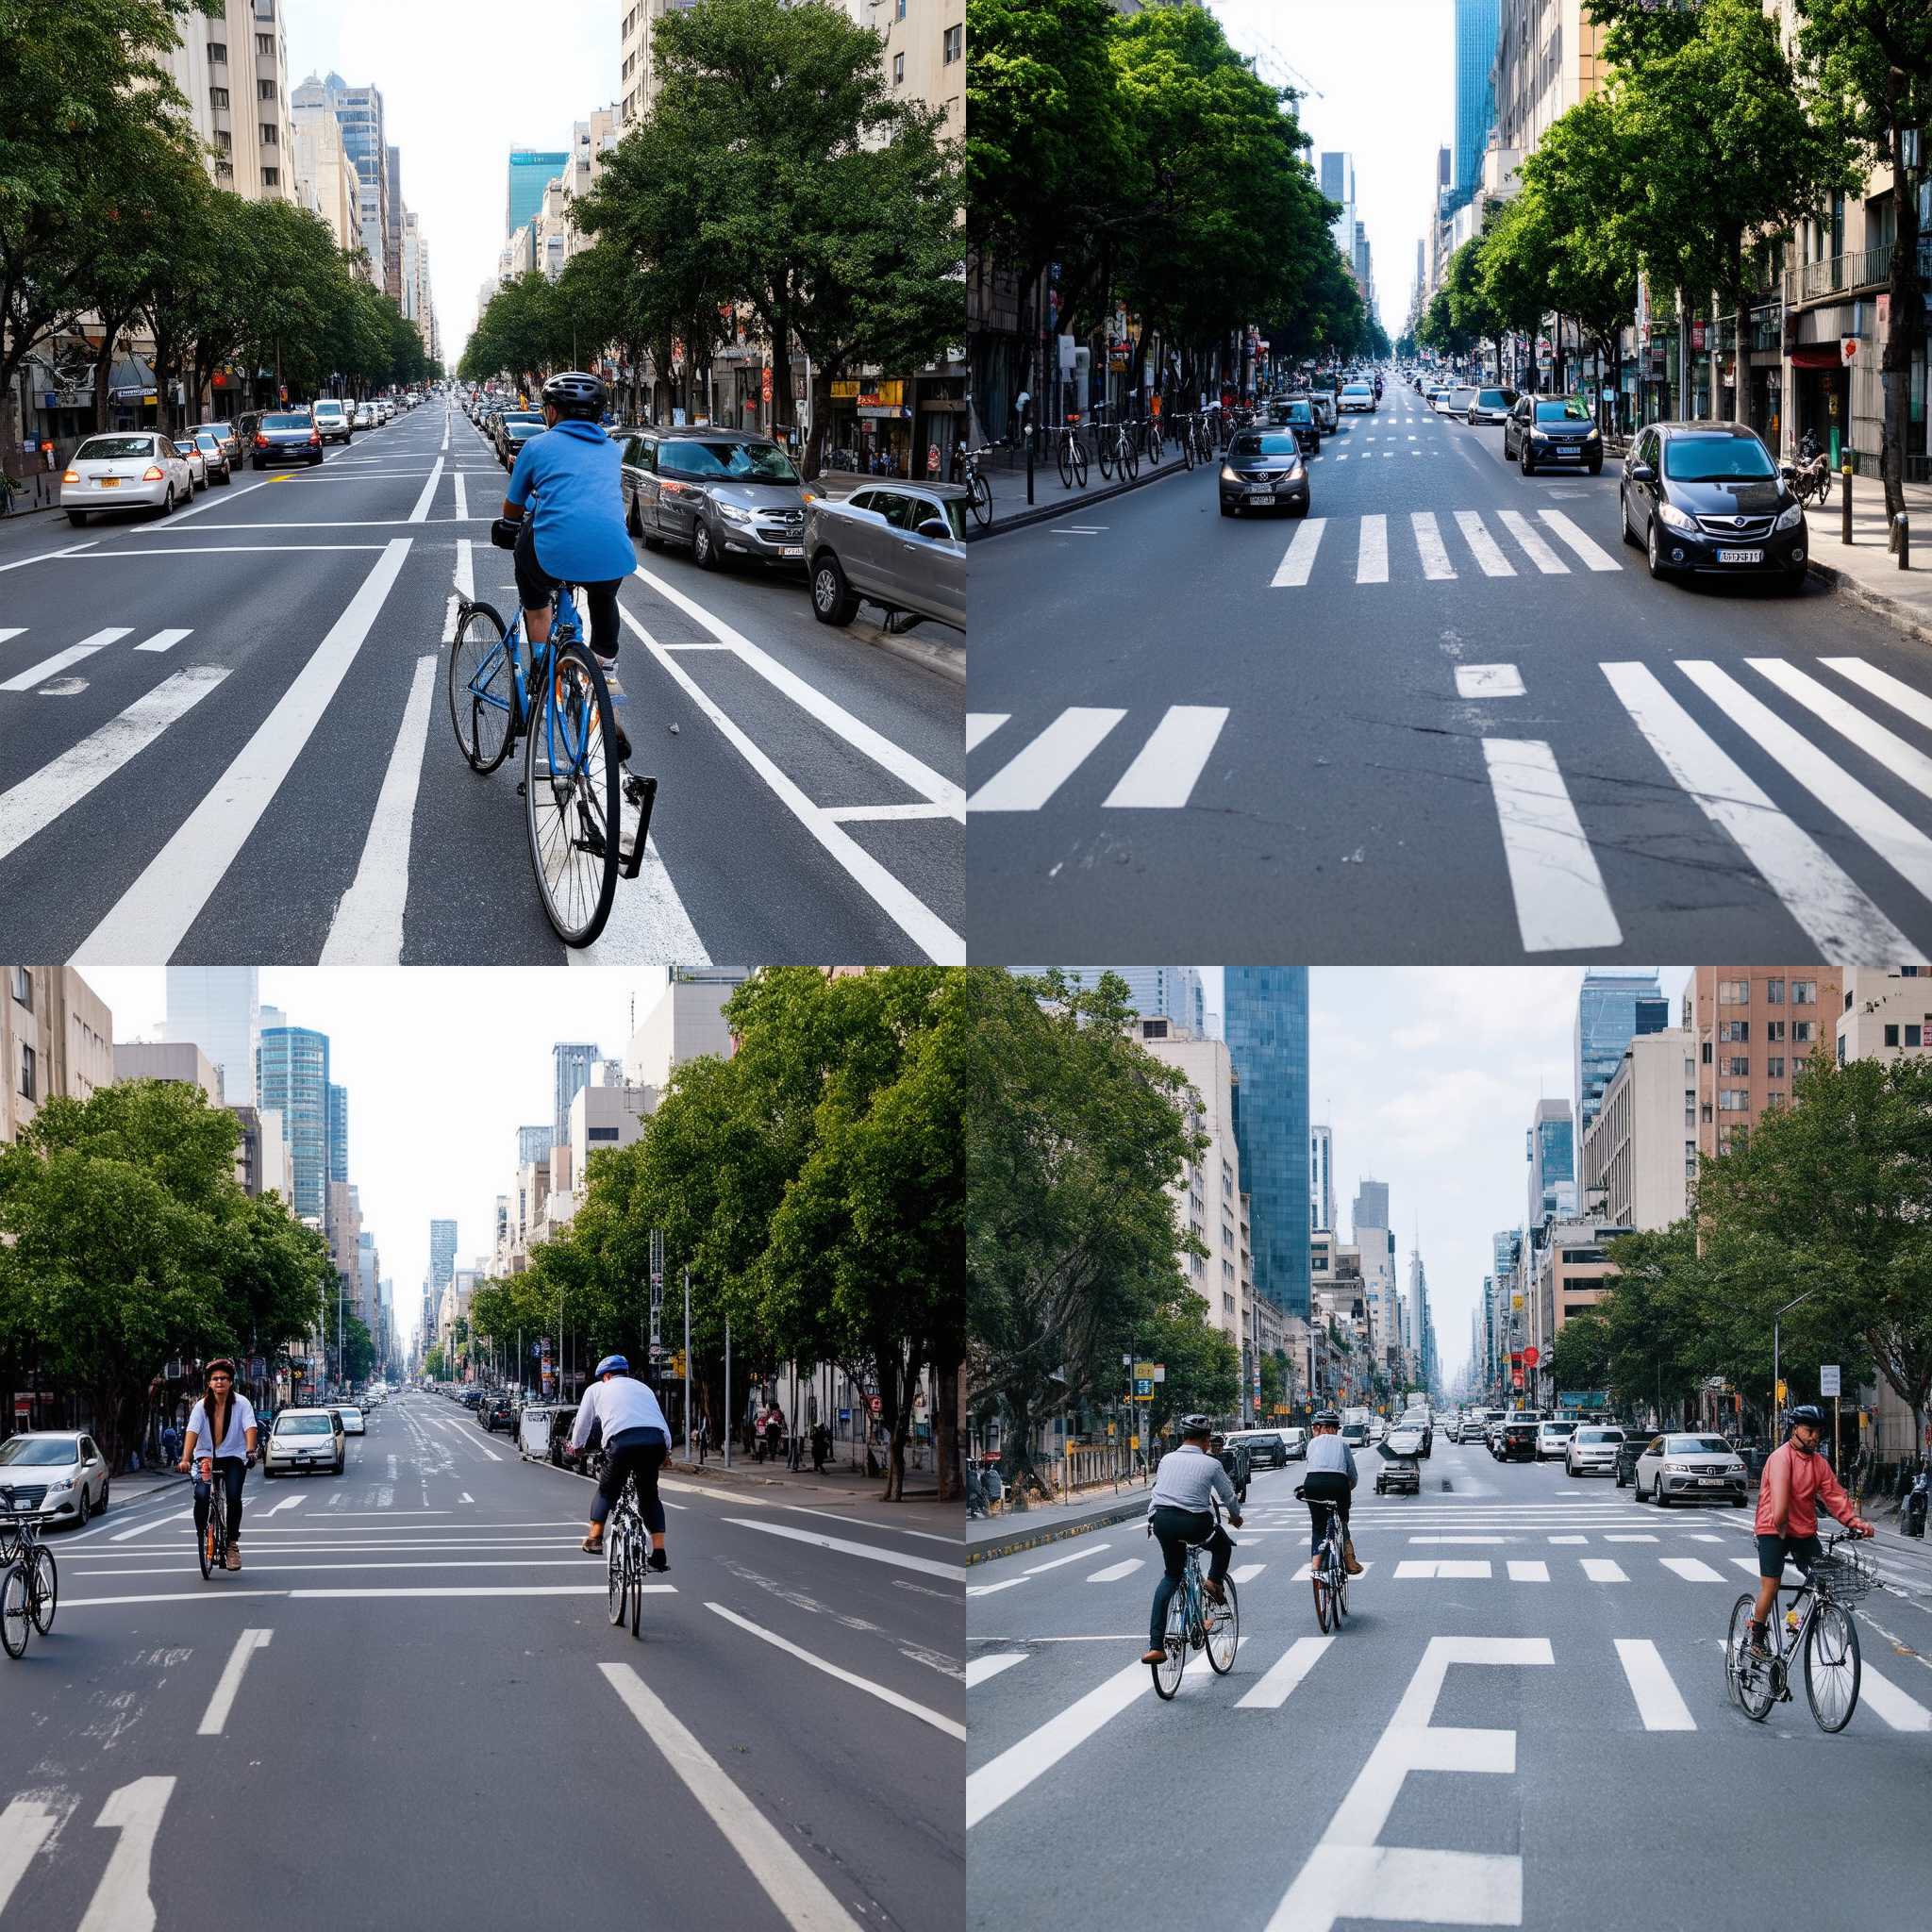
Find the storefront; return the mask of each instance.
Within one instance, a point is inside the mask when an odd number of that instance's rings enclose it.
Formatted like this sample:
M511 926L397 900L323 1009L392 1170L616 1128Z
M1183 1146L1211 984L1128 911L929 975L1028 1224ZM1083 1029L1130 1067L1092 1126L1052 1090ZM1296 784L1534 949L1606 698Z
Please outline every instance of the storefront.
M827 447L837 449L852 460L839 465L908 476L913 417L907 394L909 385L903 379L867 376L835 379L831 384L831 419L827 428Z
M964 371L923 375L913 379L914 404L910 442L918 461L920 475L931 481L943 481L951 477L954 451L967 434Z

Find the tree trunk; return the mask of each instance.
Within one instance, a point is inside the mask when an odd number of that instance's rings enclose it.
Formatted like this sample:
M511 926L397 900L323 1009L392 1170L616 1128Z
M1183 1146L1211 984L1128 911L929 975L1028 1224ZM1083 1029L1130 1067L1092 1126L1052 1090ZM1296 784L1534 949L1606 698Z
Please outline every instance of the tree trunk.
M935 1363L935 1391L934 1445L941 1503L957 1502L963 1493L965 1437L959 1396L960 1379L958 1363Z
M1904 158L1907 137L1904 120L1906 76L1894 66L1887 75L1887 102L1890 129L1890 158L1894 175L1895 235L1890 275L1890 327L1882 359L1883 407L1880 464L1888 524L1888 549L1896 552L1899 517L1905 508L1903 492L1906 451L1909 434L1909 391L1913 360L1925 340L1923 292L1918 265L1919 223L1918 190L1924 160L1908 168Z

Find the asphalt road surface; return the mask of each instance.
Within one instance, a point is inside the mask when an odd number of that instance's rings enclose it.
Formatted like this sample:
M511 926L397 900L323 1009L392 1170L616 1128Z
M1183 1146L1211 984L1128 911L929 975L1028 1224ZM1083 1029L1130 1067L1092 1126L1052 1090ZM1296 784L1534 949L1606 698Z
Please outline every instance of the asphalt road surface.
M1441 418L1398 384L1374 415L1350 414L1310 463L1311 513L1219 515L1215 468L1196 469L974 547L968 732L969 942L974 958L1143 958L1183 932L1203 958L1358 962L1819 957L1884 964L1932 950L1932 663L1924 647L1816 584L1791 597L1769 584L1652 583L1641 552L1619 541L1618 459L1603 471L1523 476L1501 458L1501 430Z
M114 1508L87 1531L53 1535L62 1594L53 1629L0 1675L9 1719L0 1729L0 1907L8 1924L89 1932L234 1924L291 1928L671 1924L814 1932L957 1926L963 1917L961 1582L957 1543L682 1479L668 1486L670 1569L644 1600L641 1640L608 1623L604 1566L578 1550L591 1489L578 1477L519 1457L449 1401L421 1394L375 1408L341 1476L247 1481L241 1574L198 1574L186 1485Z
M1757 1725L1728 1701L1722 1651L1733 1602L1756 1575L1750 1510L1719 1506L1655 1509L1601 1476L1570 1482L1559 1464L1504 1464L1438 1437L1420 1497L1374 1499L1367 1455L1353 1518L1360 1560L1344 1627L1321 1637L1306 1575L1309 1518L1292 1495L1301 1465L1256 1476L1235 1560L1241 1643L1225 1679L1192 1656L1174 1702L1159 1703L1140 1662L1159 1557L1137 1520L972 1568L969 1587L969 1924L991 1929L1027 1923L1042 1870L1056 1874L1054 1926L1068 1932L1156 1921L1303 1932L1357 1924L1575 1926L1635 1922L1659 1932L1740 1932L1784 1913L1831 1926L1890 1923L1927 1884L1923 1798L1932 1771L1932 1557L1885 1533L1873 1548L1886 1584L1860 1608L1861 1701L1841 1734L1818 1730L1802 1689Z
M530 868L516 757L480 779L457 751L444 684L458 588L512 612L512 559L488 542L506 475L462 413L426 404L308 466L242 473L161 522L130 512L73 527L48 515L0 529L0 952L104 963L550 963L565 957L541 909ZM892 961L962 958L963 854L959 687L918 664L813 620L802 578L698 570L685 552L639 553L639 571L622 589L621 716L635 749L632 768L660 779L647 864L620 892L591 962Z

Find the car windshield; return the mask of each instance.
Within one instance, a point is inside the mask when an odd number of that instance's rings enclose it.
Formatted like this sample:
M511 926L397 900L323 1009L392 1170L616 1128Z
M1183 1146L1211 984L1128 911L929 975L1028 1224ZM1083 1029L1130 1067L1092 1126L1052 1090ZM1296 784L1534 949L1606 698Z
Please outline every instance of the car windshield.
M1233 443L1230 454L1237 458L1251 458L1294 456L1297 452L1297 442L1292 435L1248 431L1238 435Z
M328 1418L323 1415L306 1414L305 1415L278 1417L275 1421L273 1433L276 1435L329 1435L333 1433Z
M0 1463L25 1466L49 1466L74 1463L78 1459L76 1443L67 1441L16 1436L0 1444Z
M796 484L801 479L784 451L772 443L724 439L681 439L664 442L659 449L659 471L682 476Z
M1568 1434L1574 1432L1575 1426L1573 1423L1550 1421L1540 1425L1544 1431L1554 1434Z
M1513 399L1509 392L1497 389L1486 389L1479 392L1478 401L1485 407L1506 407L1507 403Z
M1763 444L1755 437L1690 436L1669 438L1663 449L1664 475L1672 480L1689 482L1721 482L1734 480L1772 480L1778 473Z
M340 401L325 399L317 402L314 407L314 414L341 414L344 406Z
M220 448L222 440L211 432L204 430L196 433L194 440L198 446Z
M1555 422L1587 422L1591 420L1590 413L1582 402L1574 397L1550 400L1539 400L1535 406L1535 420L1541 423Z
M1597 1428L1586 1428L1577 1432L1576 1440L1581 1444L1598 1444L1621 1442L1624 1439L1620 1431Z
M1464 403L1469 400L1474 400L1478 392L1472 387L1463 387L1451 391L1452 397L1460 403Z
M193 441L182 440L175 442L174 446L177 453L185 456L195 450L197 446Z
M1368 385L1357 383L1354 383L1346 386L1343 393L1354 394L1367 393L1369 389Z
M1720 1437L1688 1436L1672 1436L1667 1441L1665 1454L1713 1454L1729 1456L1734 1453L1730 1444Z
M506 411L502 419L507 425L526 424L541 425L543 418L540 411Z
M147 435L125 435L91 438L76 450L75 460L125 458L144 457L154 453L154 438Z
M265 429L283 430L301 430L312 427L312 419L305 414L274 414L263 417L262 425Z

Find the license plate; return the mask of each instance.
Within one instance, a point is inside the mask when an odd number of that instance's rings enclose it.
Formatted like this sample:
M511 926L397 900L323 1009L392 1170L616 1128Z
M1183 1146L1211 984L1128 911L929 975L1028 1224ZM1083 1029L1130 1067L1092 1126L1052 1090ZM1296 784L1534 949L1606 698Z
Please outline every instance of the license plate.
M1260 506L1272 506L1274 501L1274 494L1271 491L1251 491L1248 500L1253 504Z
M1721 563L1757 564L1763 562L1764 553L1761 549L1731 550L1721 549L1717 553L1717 560Z
M803 545L786 545L781 548L781 557L788 558L803 558Z
M109 476L103 476L96 479L98 486L103 489L120 488L120 478Z
M1700 1486L1715 1488L1724 1486L1724 1478L1705 1477L1698 1479Z
M1574 448L1559 447L1554 453L1558 459L1575 459L1581 453Z

